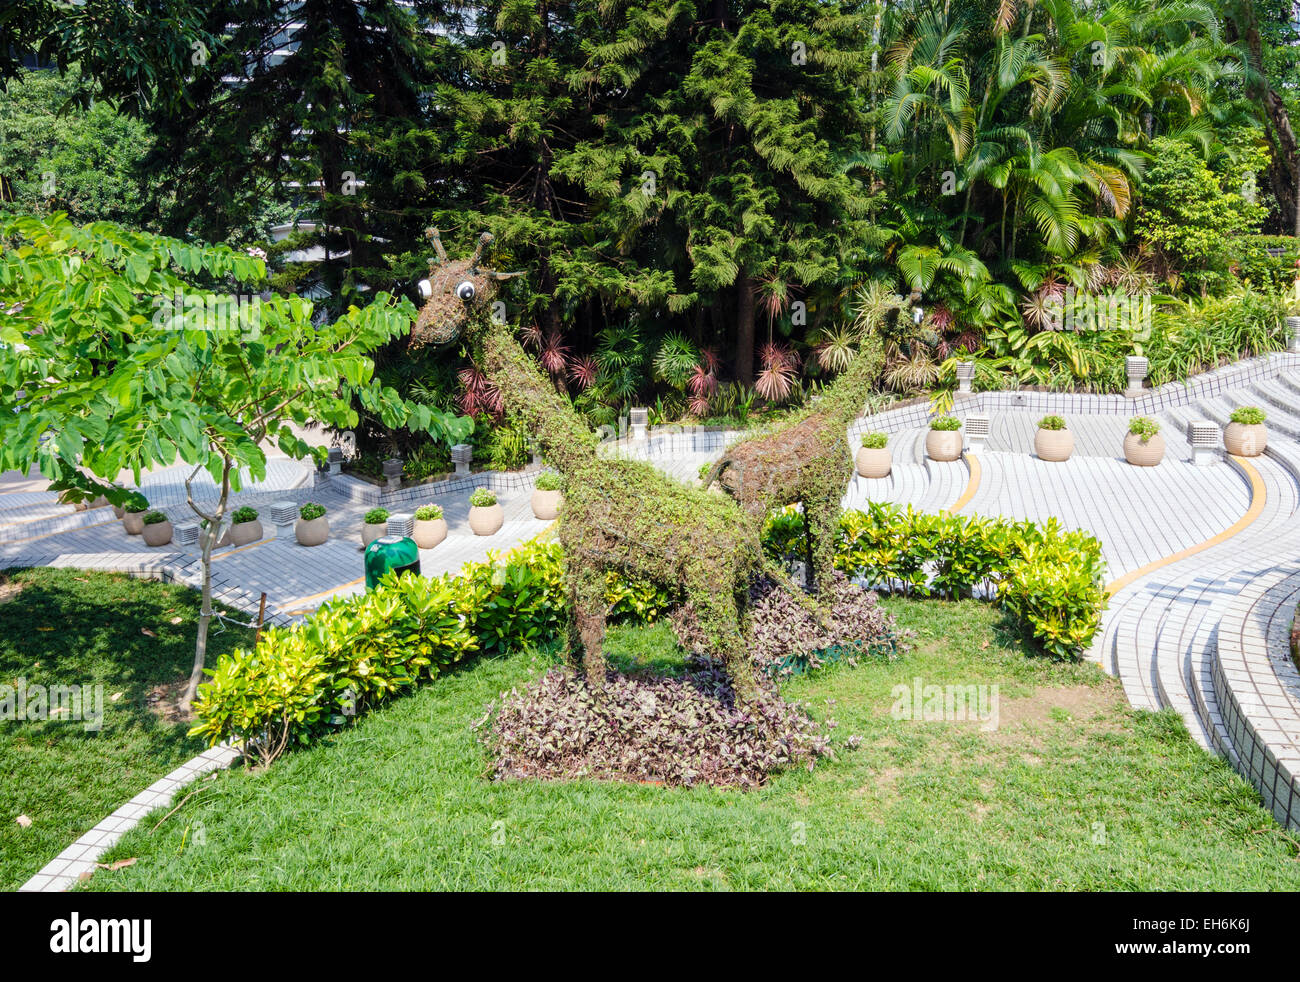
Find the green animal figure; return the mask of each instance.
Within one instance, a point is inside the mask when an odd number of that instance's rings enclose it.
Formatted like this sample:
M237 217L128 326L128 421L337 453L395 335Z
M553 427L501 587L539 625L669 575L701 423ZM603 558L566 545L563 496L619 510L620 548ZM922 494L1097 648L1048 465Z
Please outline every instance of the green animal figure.
M855 469L847 437L848 427L858 415L877 382L884 361L883 348L875 335L868 335L854 359L813 405L799 410L768 431L732 445L703 480L707 489L715 480L753 518L760 523L775 509L801 503L804 522L808 585L814 594L833 577L835 531L842 498Z
M606 583L609 570L641 576L682 595L706 639L704 652L726 665L737 701L750 703L759 693L742 628L750 584L771 566L762 553L759 521L723 496L681 484L646 463L598 455L596 435L515 338L512 327L490 314L498 283L512 275L480 269L479 262L492 237L485 233L470 260L448 262L439 245L439 256L421 290L426 299L412 333L412 346L465 342L482 373L500 392L506 412L533 432L549 465L565 477L566 495L557 533L568 560L566 573L573 607L566 648L571 658L580 644L588 683L598 693L607 681L603 647L608 609Z

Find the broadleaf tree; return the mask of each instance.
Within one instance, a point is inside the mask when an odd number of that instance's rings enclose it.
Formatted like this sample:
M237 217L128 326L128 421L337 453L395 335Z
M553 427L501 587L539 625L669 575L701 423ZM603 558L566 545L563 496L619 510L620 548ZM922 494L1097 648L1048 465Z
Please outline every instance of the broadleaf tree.
M393 428L409 427L455 443L469 434L471 421L408 402L376 380L370 352L409 331L415 308L380 293L364 308L351 307L331 323L314 323L312 303L298 296L255 298L234 291L266 279L264 263L224 246L195 245L102 222L79 227L60 212L48 217L18 216L0 220L0 470L36 468L73 501L103 495L119 506L139 495L115 480L127 470L137 485L143 470L182 463L192 468L186 480L189 507L214 533L204 537L202 604L193 670L183 703L188 706L202 677L211 616L211 553L229 511L231 493L266 475L266 446L272 444L291 457L324 460L325 447L308 445L294 429L311 421L343 429L358 424L354 400ZM215 506L196 500L193 482L205 469L219 489Z

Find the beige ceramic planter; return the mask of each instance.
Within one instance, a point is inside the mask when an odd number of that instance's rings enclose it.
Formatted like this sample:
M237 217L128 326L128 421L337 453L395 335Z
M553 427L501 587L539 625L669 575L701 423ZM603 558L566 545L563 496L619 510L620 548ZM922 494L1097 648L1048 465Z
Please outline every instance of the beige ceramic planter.
M1225 428L1223 436L1226 450L1232 455L1244 457L1253 457L1261 455L1267 447L1267 432L1265 424L1245 424L1230 422Z
M857 474L865 478L884 478L890 474L892 467L892 457L888 448L872 448L862 447L857 450L856 461Z
M490 536L500 530L504 522L504 512L500 503L489 506L471 506L469 511L468 522L471 529L477 536Z
M171 521L166 521L142 526L142 536L147 546L156 547L171 543L173 532L173 527Z
M237 547L249 544L261 540L264 534L263 527L260 521L256 519L251 521L238 523L232 525L228 534L230 542Z
M231 530L228 526L220 541L214 543L213 548L227 546L231 544ZM199 533L199 539L200 549L205 548L209 534L207 529L201 526Z
M1162 435L1158 433L1149 438L1145 443L1135 434L1130 433L1125 436L1123 445L1125 458L1131 464L1137 466L1154 466L1159 464L1163 458L1165 451L1165 441Z
M124 518L125 512L121 506L113 505L112 510L116 518L120 519Z
M957 460L961 457L963 445L963 436L960 430L941 431L931 429L927 435L925 444L927 456L936 461L944 462Z
M299 544L305 546L317 546L324 543L328 539L329 527L327 516L323 516L310 520L305 520L300 517L295 524L295 536Z
M563 502L562 492L558 490L549 490L535 489L532 494L531 501L532 510L536 518L540 520L549 521L556 519Z
M1067 460L1072 454L1074 447L1074 440L1071 432L1067 430L1048 430L1040 428L1036 431L1035 440L1035 454L1044 461L1060 462Z
M385 522L376 524L363 523L361 533L363 548L367 546L373 541L385 535L386 534L387 520Z
M432 549L443 541L447 535L447 522L442 518L430 520L415 520L413 524L413 533L412 537L419 549Z
M129 535L138 535L142 534L143 528L143 517L146 512L124 512L122 520L124 528Z

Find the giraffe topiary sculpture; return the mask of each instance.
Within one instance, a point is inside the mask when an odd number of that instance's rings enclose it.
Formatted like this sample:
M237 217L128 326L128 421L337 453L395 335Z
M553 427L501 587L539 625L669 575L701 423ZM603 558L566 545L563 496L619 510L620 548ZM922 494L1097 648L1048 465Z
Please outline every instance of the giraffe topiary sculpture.
M607 674L602 650L607 616L606 575L611 569L640 576L682 593L705 639L704 651L727 666L738 702L750 702L757 696L757 685L741 627L751 582L770 567L762 553L759 522L725 497L683 485L644 462L599 456L596 436L515 338L512 328L489 315L497 283L511 275L480 269L478 263L492 236L484 232L472 259L452 263L441 250L420 290L427 299L413 330L412 345L465 342L483 374L499 389L505 410L534 434L548 462L566 478L566 501L557 532L565 555L573 613L567 640L570 656L581 646L588 685L600 692Z
M724 454L704 479L705 488L716 481L759 523L774 509L797 503L802 503L809 585L814 592L832 581L835 531L842 499L854 469L846 431L856 417L874 388L884 362L883 349L876 335L868 335L850 364L813 405L797 411L766 432L737 443Z

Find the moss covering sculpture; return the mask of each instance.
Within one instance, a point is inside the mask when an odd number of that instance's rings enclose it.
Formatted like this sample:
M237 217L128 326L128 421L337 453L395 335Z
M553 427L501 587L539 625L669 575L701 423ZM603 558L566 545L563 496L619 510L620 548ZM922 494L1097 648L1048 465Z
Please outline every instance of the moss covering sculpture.
M589 685L603 690L606 674L603 647L606 618L606 572L614 568L680 590L704 635L706 653L726 664L737 700L750 701L758 691L741 630L750 584L771 565L763 560L758 519L736 507L730 499L681 484L644 462L598 456L596 436L515 338L512 328L489 315L497 282L511 275L479 269L478 262L491 236L484 233L471 260L448 263L442 250L421 290L428 299L413 329L412 344L444 344L464 340L482 373L499 389L506 412L534 433L547 461L566 478L566 506L559 524L559 538L565 552L573 615L567 642L570 655L581 645Z
M796 411L768 431L735 444L722 457L704 479L706 489L715 479L754 520L761 523L773 510L797 503L802 503L809 587L816 591L833 577L834 537L841 501L853 473L853 459L847 436L848 427L860 413L879 376L884 360L881 343L875 335L867 335L852 362L812 405Z

